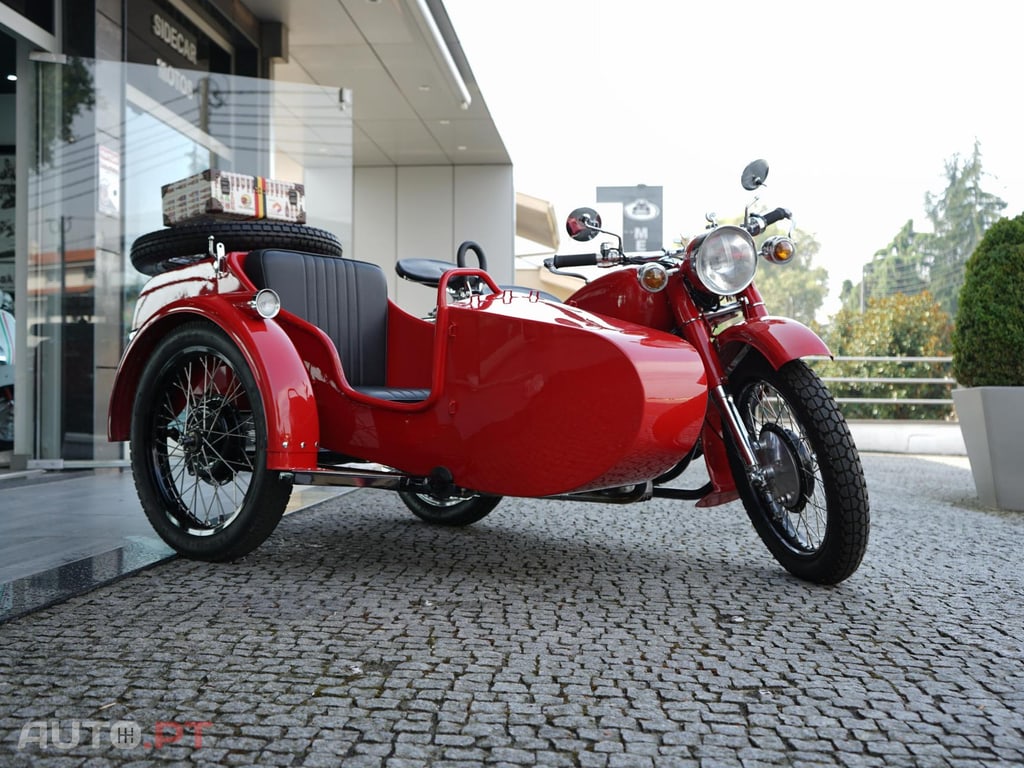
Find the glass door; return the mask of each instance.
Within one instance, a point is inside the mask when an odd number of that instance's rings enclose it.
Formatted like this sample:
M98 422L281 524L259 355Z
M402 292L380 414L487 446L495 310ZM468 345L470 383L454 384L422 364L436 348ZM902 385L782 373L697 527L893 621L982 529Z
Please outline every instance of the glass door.
M14 438L15 304L15 288L16 136L17 43L14 39L0 30L0 467L9 467Z
M128 340L135 300L147 280L130 263L130 246L138 236L163 227L161 187L207 169L227 170L305 184L307 222L350 239L352 214L352 130L350 109L339 109L338 89L176 69L172 78L165 67L68 58L57 61L38 61L34 70L36 130L28 185L27 314L25 331L33 384L25 399L34 416L32 466L48 468L123 462L122 446L106 441L106 413L118 361Z

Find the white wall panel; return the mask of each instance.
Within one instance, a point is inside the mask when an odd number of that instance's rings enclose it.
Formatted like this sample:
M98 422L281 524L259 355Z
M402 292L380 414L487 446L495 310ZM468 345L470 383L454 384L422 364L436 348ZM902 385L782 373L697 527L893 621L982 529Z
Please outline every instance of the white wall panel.
M406 166L402 167L361 167L354 170L354 228L351 246L345 242L345 256L378 264L385 270L392 299L409 312L423 316L432 309L436 301L436 290L397 278L393 267L400 258L423 258L454 262L458 245L465 240L473 240L482 246L487 257L489 270L500 283L513 282L514 262L515 203L511 166Z
M394 298L396 277L394 270L397 248L396 242L397 230L396 208L397 192L397 169L392 167L354 168L354 216L353 237L351 245L344 243L346 256L357 260L375 263L383 268L388 280L389 294Z
M305 198L308 224L321 228L333 233L341 240L344 251L348 253L352 246L353 220L353 171L351 167L325 166L304 168Z
M454 222L454 248L466 240L472 240L481 246L487 258L488 270L500 284L513 283L514 267L515 220L515 199L511 166L459 166L454 168L455 185Z
M454 261L455 251L453 244L454 169L450 166L411 167L398 167L397 222L397 258L423 258ZM413 314L423 315L430 311L436 302L436 290L399 279L396 294L399 305Z

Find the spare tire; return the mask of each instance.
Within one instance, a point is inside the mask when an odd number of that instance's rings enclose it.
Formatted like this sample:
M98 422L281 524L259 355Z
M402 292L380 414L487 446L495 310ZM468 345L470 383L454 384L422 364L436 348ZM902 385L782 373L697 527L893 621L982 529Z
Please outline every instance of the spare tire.
M247 251L259 248L280 248L339 258L343 255L342 245L336 236L328 231L305 225L278 221L255 220L251 221L205 221L179 225L145 234L136 239L129 250L133 266L141 273L152 276L176 269L206 258L209 252L209 239L212 235L215 242L223 243L227 251Z

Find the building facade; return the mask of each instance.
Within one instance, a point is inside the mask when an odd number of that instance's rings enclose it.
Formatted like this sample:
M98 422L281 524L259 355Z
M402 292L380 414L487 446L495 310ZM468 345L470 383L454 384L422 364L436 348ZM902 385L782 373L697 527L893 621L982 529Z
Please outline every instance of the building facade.
M0 287L14 341L9 352L0 347L0 464L14 468L92 466L124 462L124 446L106 442L106 413L114 373L127 339L135 299L146 278L132 267L128 254L135 237L163 227L160 186L210 168L259 175L304 184L308 223L334 232L348 257L380 263L390 277L393 298L412 311L427 311L435 298L423 287L396 282L393 263L404 255L450 259L463 238L486 243L489 263L500 281L512 277L515 212L511 167L439 1L409 0L396 4L307 0L300 4L265 0L0 0ZM470 135L482 127L493 145L483 152L446 136L461 119ZM409 75L387 61L396 40L422 63ZM409 151L413 140L393 141L400 123L427 135L420 150ZM358 50L376 48L373 71L360 64ZM445 90L438 83L453 76L463 88Z

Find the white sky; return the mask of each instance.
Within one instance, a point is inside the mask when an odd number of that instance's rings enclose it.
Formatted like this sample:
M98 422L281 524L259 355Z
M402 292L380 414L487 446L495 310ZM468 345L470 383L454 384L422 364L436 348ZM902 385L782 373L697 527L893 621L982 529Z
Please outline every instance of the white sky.
M753 158L766 157L772 168L760 201L766 206L791 208L796 226L814 234L823 246L815 264L828 268L830 293L824 311L835 312L843 279L859 281L862 264L891 240L908 218L925 230L924 194L944 190L944 162L955 154L969 157L976 137L980 142L987 189L1009 203L1004 213L1012 217L1024 210L1021 30L1024 26L1024 2L1001 0L861 0L837 3L807 0L722 0L702 3L676 0L444 0L488 107L513 160L516 191L552 201L560 223L574 206L594 204L596 186L662 185L664 192L664 242L702 230L706 211L735 217L752 198L739 185L740 170Z

